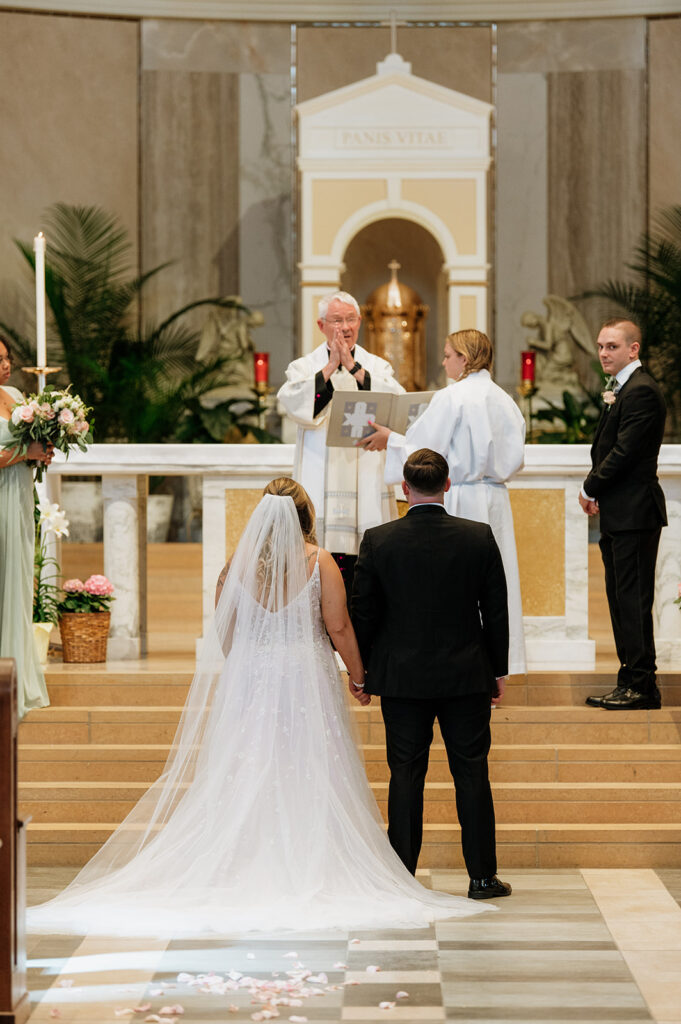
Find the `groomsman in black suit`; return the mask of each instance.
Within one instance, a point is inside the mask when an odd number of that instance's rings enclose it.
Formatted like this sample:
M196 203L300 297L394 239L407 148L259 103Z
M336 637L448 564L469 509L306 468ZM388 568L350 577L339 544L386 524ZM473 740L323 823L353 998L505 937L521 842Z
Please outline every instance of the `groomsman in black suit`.
M422 841L424 787L434 723L437 718L454 780L464 859L470 878L468 896L477 900L509 895L512 887L496 878L495 818L487 764L490 741L490 708L503 696L508 656L508 616L506 584L500 553L489 526L447 515L443 502L450 485L447 461L433 450L421 449L406 459L402 488L410 507L405 518L365 531L356 565L352 599L352 617L366 671L365 693L381 695L390 777L388 808L390 842L408 869L415 873Z
M666 407L658 384L644 371L639 358L641 335L636 323L617 317L604 323L597 340L601 365L608 378L604 395L604 407L591 450L592 470L584 482L579 501L588 516L600 512L600 546L605 572L606 591L620 668L614 690L602 696L587 697L587 705L612 709L653 709L662 706L657 684L652 612L656 564L661 528L667 524L665 501L657 476L657 459L664 432Z

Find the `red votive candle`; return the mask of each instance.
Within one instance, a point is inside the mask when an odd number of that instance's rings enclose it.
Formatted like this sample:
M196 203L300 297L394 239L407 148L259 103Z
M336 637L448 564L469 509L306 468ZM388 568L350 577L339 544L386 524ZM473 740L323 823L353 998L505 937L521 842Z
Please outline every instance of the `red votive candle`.
M269 353L261 352L254 352L255 383L267 384L269 375Z
M535 379L535 372L536 352L532 351L523 351L521 354L521 379L530 383L534 383Z

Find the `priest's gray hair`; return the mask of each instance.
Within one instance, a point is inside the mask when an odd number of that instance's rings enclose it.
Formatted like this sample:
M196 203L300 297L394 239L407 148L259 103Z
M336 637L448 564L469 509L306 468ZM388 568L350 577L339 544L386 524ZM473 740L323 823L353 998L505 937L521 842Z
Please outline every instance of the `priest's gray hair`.
M319 301L318 310L318 317L323 320L326 319L329 305L334 301L337 300L343 303L351 305L356 311L359 317L361 314L360 308L356 299L348 293L343 291L339 291L325 296Z

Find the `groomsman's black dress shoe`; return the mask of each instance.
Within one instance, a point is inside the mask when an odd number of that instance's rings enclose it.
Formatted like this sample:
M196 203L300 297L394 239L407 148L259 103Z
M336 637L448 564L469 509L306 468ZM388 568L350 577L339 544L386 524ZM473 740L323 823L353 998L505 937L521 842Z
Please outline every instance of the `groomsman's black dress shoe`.
M603 707L603 702L606 700L615 699L627 692L627 688L618 685L610 693L599 696L588 696L585 701L586 705L594 707Z
M661 706L661 695L657 688L651 692L646 694L642 694L627 688L624 691L619 693L615 692L602 698L601 706L606 709L610 710L659 709Z
M476 879L471 878L469 883L468 898L475 899L491 899L510 895L512 891L511 884L501 882L496 875L490 878Z

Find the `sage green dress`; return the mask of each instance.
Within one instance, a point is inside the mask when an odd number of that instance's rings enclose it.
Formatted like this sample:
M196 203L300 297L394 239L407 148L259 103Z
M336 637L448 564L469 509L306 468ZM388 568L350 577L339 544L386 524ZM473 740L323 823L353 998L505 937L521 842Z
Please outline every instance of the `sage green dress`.
M33 472L23 461L14 465L0 467L0 657L16 659L18 682L18 711L20 719L29 709L47 706L49 702L43 671L40 665L32 630L34 544L35 540L33 486ZM0 416L0 446L12 439L7 420ZM4 390L19 402L23 395L16 388L4 386Z

